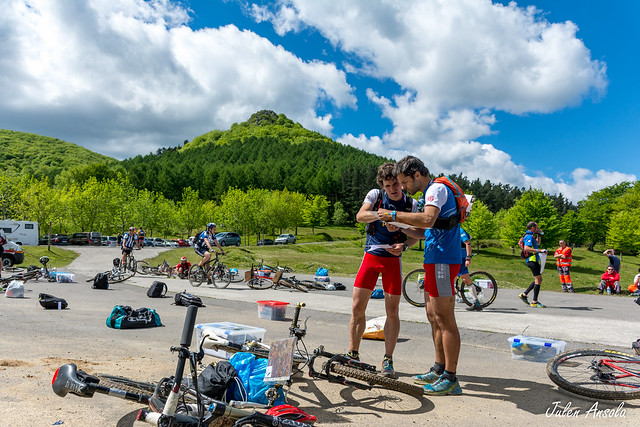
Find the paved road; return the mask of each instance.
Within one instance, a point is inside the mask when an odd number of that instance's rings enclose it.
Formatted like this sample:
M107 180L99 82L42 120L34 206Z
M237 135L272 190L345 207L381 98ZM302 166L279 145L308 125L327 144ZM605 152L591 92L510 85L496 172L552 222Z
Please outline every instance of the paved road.
M583 399L558 389L546 376L544 364L512 360L506 338L524 332L528 335L566 340L568 348L591 346L627 349L640 332L637 324L625 319L637 319L640 309L631 298L543 293L541 298L550 308L534 309L526 306L518 299L516 290L500 290L496 303L483 312L467 312L461 303L455 308L463 342L458 373L465 394L456 397L410 398L392 393L357 391L333 384L305 379L295 382L289 395L292 402L318 417L324 425L424 425L435 422L441 425L458 425L472 422L479 425L566 424L637 425L640 420L640 407L632 402L623 402L624 416L619 412L616 418L596 418L586 413L595 404L600 409L615 409L619 404ZM154 379L165 373L175 360L167 350L180 334L185 308L171 305L169 299L151 300L146 297L146 290L155 278L137 276L106 291L92 290L84 280L107 268L120 251L114 248L84 248L76 248L82 255L67 268L77 274L77 283L67 284L28 282L25 300L0 299L0 323L4 332L0 338L0 372L0 396L12 396L0 408L3 425L50 425L60 418L68 425L115 425L131 425L122 415L135 410L137 405L99 396L90 401L71 397L62 400L50 392L50 375L56 365L72 360L94 371L116 373L143 379ZM198 323L228 321L266 328L266 341L286 337L288 323L258 319L256 300L305 301L307 305L303 317L309 316L307 344L310 349L322 344L331 351L347 351L352 279L334 278L347 286L347 291L325 291L306 294L281 290L252 290L241 281L221 290L205 286L193 289L186 280L173 279L165 280L171 293L184 290L202 296L207 306L199 311ZM423 310L403 302L401 308L402 328L394 360L401 380L409 381L409 376L425 370L433 363L433 348ZM104 318L115 304L152 307L158 310L166 327L139 331L116 331L104 327ZM38 292L47 292L67 299L71 309L62 311L43 311L35 302ZM383 342L364 340L361 350L363 360L378 364L383 352ZM577 418L553 415L554 402L582 411ZM383 300L370 300L368 317L384 315ZM136 257L153 256L167 248L147 248L135 253ZM35 419L31 409L36 398L40 409Z

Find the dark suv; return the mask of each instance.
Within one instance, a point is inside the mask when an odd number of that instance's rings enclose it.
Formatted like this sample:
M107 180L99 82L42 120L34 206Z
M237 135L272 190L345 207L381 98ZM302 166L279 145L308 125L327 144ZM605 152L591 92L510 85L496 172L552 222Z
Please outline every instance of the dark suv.
M80 233L75 233L71 235L69 240L69 244L74 245L91 245L100 246L102 241L102 237L100 232L82 232Z
M216 234L216 238L221 246L232 246L230 245L240 246L241 242L241 238L238 233L230 232L224 232Z

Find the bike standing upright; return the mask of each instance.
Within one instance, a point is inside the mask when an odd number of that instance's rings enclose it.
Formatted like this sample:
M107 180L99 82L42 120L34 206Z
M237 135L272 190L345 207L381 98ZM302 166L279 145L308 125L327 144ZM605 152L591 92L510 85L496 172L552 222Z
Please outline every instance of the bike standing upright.
M202 257L200 261L197 265L201 272L203 268L203 265L210 261L212 252L214 252L213 245L215 244L219 249L223 255L227 255L215 237L216 225L215 223L207 223L207 229L199 234L194 241L194 247L195 253Z
M127 260L128 256L130 259L134 245L137 244L137 236L135 232L135 227L131 226L128 232L124 234L121 247L122 249L122 253L121 264L123 269L126 270L128 267L131 271L135 271L135 266L128 265Z

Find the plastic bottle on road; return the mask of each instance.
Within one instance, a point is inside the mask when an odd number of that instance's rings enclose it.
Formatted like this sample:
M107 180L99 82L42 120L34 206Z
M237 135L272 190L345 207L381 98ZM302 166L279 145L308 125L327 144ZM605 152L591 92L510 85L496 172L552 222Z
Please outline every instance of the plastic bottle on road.
M611 295L611 288L607 287L607 294L610 295Z

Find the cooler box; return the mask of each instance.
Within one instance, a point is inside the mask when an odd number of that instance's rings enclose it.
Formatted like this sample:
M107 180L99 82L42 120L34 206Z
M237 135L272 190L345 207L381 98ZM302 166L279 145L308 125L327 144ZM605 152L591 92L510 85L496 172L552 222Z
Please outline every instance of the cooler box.
M566 345L566 341L560 341L549 339L518 335L518 336L511 337L507 340L510 341L512 358L529 361L543 363L547 363L549 359L564 351Z
M314 276L314 281L316 282L320 282L324 283L327 282L327 283L331 281L331 280L330 276Z
M285 320L287 305L290 303L286 302L267 300L265 301L257 301L258 307L258 317L262 319L277 320Z
M202 336L205 331L210 330L218 336L222 337L234 343L241 344L249 340L262 341L264 338L266 330L262 328L244 325L228 322L198 324L195 326L197 351L200 351L200 343ZM220 358L229 358L234 354L218 350L208 349L204 349L205 354Z

